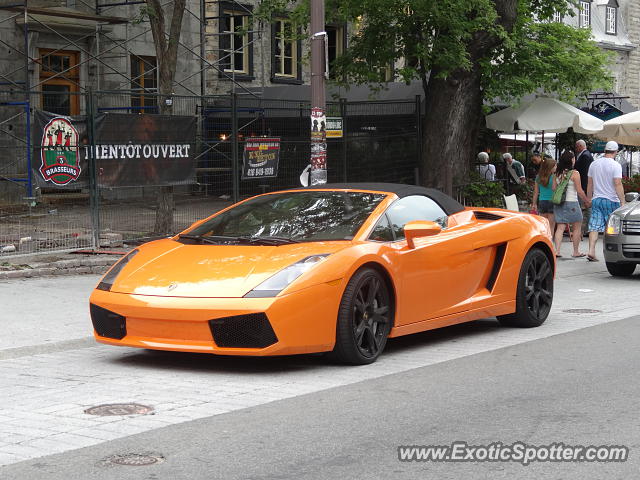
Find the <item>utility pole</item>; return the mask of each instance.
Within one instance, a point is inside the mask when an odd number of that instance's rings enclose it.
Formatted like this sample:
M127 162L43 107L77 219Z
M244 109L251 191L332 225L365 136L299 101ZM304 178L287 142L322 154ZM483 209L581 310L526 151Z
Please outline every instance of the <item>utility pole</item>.
M325 91L326 69L326 47L327 35L325 29L325 11L324 0L311 0L311 126L311 158L310 185L326 184L327 180L326 152L327 148L326 139L326 98Z

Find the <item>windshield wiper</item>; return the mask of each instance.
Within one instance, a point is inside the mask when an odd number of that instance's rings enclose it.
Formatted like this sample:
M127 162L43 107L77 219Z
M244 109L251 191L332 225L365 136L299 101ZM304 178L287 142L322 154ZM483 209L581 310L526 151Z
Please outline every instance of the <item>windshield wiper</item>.
M216 237L205 237L200 235L180 234L179 237L181 239L187 239L199 241L203 243L216 244L220 242L214 238Z
M256 236L242 235L238 236L228 235L218 235L206 236L186 234L182 234L178 236L181 238L199 241L203 243L216 244L239 241L237 242L245 242L251 244L273 245L275 246L279 245L300 243L289 238L274 236Z
M293 244L300 243L296 241L289 238L276 236L238 236L237 238L248 242L251 244L276 245Z

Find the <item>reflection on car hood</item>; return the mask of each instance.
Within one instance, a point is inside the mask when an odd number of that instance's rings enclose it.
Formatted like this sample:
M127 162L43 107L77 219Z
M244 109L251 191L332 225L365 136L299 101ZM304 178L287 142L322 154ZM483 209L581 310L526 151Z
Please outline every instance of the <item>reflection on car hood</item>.
M323 253L332 253L350 245L350 242L324 242L304 243L276 246L185 245L167 239L145 245L139 248L139 253L126 265L118 276L111 290L112 292L134 294L176 297L241 297L278 271L308 256Z
M630 202L626 203L623 207L619 208L615 213L620 216L625 220L640 220L640 201Z

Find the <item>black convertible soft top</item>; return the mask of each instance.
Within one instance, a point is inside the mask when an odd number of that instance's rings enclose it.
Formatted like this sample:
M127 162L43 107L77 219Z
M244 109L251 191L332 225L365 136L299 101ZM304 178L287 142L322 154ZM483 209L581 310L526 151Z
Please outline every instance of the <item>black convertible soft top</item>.
M455 200L442 192L438 190L415 185L398 184L377 182L371 183L366 183L339 183L318 185L307 187L301 187L294 190L322 189L337 190L343 189L358 190L368 190L395 193L399 198L414 195L420 195L427 196L433 200L449 215L462 211L465 207Z

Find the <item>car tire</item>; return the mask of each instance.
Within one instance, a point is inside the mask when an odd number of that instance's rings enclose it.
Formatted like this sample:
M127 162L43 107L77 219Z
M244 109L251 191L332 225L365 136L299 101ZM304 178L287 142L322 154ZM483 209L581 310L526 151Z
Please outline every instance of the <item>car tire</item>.
M544 323L550 311L553 299L553 268L550 260L542 250L535 248L528 252L522 263L518 280L516 295L516 309L514 313L497 317L502 325L515 327L526 328L536 327Z
M625 277L633 275L636 267L636 263L620 263L606 262L606 267L608 271L612 276L621 277Z
M380 355L386 344L392 321L393 307L390 293L385 280L379 272L371 268L365 268L356 272L350 280L343 294L339 308L336 329L336 344L329 357L338 362L355 365L361 365L373 363Z

